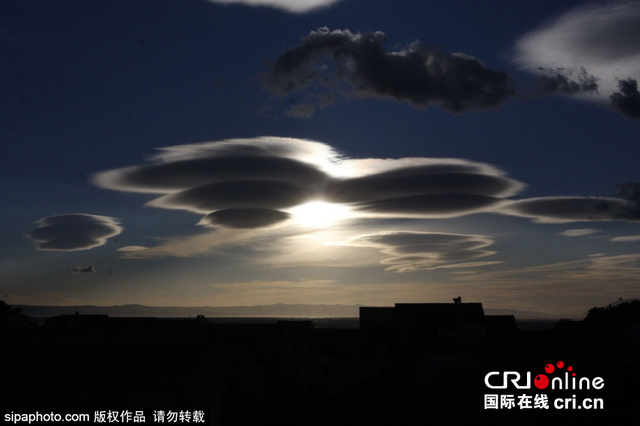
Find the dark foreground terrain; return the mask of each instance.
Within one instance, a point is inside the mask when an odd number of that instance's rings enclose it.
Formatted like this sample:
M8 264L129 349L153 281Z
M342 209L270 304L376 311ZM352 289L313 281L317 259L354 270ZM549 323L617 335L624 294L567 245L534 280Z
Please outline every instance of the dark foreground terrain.
M30 326L28 320L4 305L1 336L3 359L0 393L2 413L27 409L86 407L94 410L183 410L206 407L209 425L314 425L355 424L359 425L458 424L462 421L490 421L497 425L563 419L611 422L635 412L640 394L640 327L638 301L610 308L593 309L584 321L563 321L551 330L518 330L514 317L485 315L481 304L468 303L436 304L398 304L393 308L360 308L360 329L317 329L308 321L281 321L274 324L216 324L203 319L114 318L103 315L66 315L53 317L40 327ZM550 380L557 376L556 388L537 389L532 380L543 372ZM593 385L593 378L602 378L603 388L572 386L572 381L583 379ZM602 401L602 408L588 410L585 399ZM533 404L540 397L547 398L548 406ZM553 373L544 370L549 364L556 366ZM492 395L504 404L492 405ZM513 383L514 371L522 378ZM553 404L561 398L562 409ZM525 388L527 373L532 381ZM513 398L515 406L503 402Z

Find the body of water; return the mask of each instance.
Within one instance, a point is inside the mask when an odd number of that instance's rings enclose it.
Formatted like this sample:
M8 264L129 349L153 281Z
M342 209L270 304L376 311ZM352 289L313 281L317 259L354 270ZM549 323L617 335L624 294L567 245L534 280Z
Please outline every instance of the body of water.
M311 321L316 329L324 328L351 329L355 329L359 328L359 317L348 317L276 317L211 317L206 320L215 324L274 324L279 321Z

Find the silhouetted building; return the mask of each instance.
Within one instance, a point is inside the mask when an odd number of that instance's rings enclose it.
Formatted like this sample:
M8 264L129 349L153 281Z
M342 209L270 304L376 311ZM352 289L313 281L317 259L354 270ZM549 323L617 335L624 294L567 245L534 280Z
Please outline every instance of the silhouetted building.
M429 344L434 349L474 348L486 341L486 337L499 335L506 338L517 328L514 316L486 316L481 303L421 303L415 304L399 303L392 307L360 307L360 326L362 330L391 330L404 337L408 344L420 343L423 350L429 350Z
M407 330L419 330L424 331L436 329L443 326L479 325L483 324L485 316L481 303L420 303L414 304L398 303L393 307L360 307L360 327L364 329L371 328L391 328Z

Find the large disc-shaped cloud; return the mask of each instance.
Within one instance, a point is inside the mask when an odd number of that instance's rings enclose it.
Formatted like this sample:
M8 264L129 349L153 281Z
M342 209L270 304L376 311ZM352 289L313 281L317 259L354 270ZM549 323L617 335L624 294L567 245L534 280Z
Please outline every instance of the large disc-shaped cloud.
M500 171L488 165L459 159L442 159L411 158L393 161L383 161L376 166L372 161L367 161L366 166L373 170L365 175L333 180L327 190L327 198L333 201L353 203L353 208L363 213L433 217L449 217L490 210L500 204L504 198L515 194L523 188L523 184L507 177ZM359 164L357 159L354 164Z
M518 192L524 186L492 166L461 159L408 158L395 160L381 159L343 159L328 145L304 140L262 137L253 139L237 139L164 148L162 153L153 157L150 164L107 171L96 175L93 181L100 186L121 191L144 192L160 195L147 204L155 207L186 210L206 215L201 224L248 228L275 225L304 210L294 208L311 201L342 204L363 215L398 217L448 217L492 210L505 198Z
M465 164L452 163L448 164L444 159L437 163L433 162L420 166L409 166L362 177L335 181L329 190L332 198L341 201L370 201L382 198L392 198L403 196L449 193L457 193L463 191L468 194L494 196L510 196L522 187L520 183L499 175L490 175L488 169L483 169L480 165L469 162Z
M326 175L325 170L339 160L339 156L327 145L311 141L287 138L262 137L250 139L234 139L196 144L191 144L162 148L160 153L150 158L151 164L124 168L103 172L94 176L94 181L99 187L130 192L157 193L170 193L219 182L262 180L282 181L311 186L321 184Z
M151 164L129 167L103 172L94 176L94 182L99 186L115 190L162 194L147 204L155 207L186 210L207 215L202 224L216 225L240 228L265 227L286 221L290 215L284 209L299 205L318 197L330 178L329 171L335 168L340 158L330 146L316 142L286 138L264 137L251 139L235 139L170 147L162 149L161 153L151 158Z
M36 222L39 227L29 232L25 236L37 242L39 250L70 251L85 250L104 245L109 238L121 233L123 229L117 220L111 217L77 213L52 216L40 219Z

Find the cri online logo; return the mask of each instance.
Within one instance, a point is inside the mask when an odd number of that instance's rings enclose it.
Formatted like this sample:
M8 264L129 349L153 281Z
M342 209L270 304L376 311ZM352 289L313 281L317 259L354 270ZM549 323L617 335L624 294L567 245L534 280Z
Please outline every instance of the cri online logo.
M534 379L534 384L536 388L541 389L546 389L549 385L550 381L546 374L538 374ZM564 367L564 361L558 361L555 367L552 363L546 365L544 369L547 374L551 374L555 371L556 367L560 370ZM576 373L572 371L574 367L568 366L567 369L568 372L572 372L572 376L575 377Z
M604 386L604 379L600 377L596 377L592 379L585 377L577 379L572 366L567 366L564 375L557 376L550 379L548 375L555 373L561 373L565 366L564 361L559 361L555 364L547 364L544 368L546 374L539 374L534 378L533 383L536 388L542 390L547 389L550 385L552 390L565 390L569 389L574 390L602 389ZM501 372L494 371L489 373L485 377L485 384L488 388L495 389L506 389L510 382L516 389L531 389L531 373L527 372L523 377L519 372L513 371L507 371ZM502 376L501 382L494 376Z

